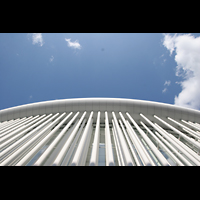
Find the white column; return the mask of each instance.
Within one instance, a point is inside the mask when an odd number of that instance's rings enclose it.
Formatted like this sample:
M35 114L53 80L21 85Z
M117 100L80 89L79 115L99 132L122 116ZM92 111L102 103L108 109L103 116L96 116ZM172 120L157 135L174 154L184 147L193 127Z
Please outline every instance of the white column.
M50 139L53 135L65 122L72 114L72 112L70 112L55 128L41 141L27 154L17 163L17 166L25 165L31 160L41 147L45 145Z
M7 121L2 122L2 125L0 127L0 131L4 129L6 127L7 127L20 120L20 118L16 118L18 119L14 119Z
M106 152L106 165L109 166L113 166L115 165L114 160L112 148L111 138L110 137L110 133L109 124L107 110L105 113L105 146L106 150L105 148Z
M188 122L184 120L180 120L190 126L192 126L194 128L198 130L200 130L200 127L199 127L191 122ZM199 134L196 135L200 136Z
M6 156L8 156L9 153L10 155L15 152L16 147L18 147L24 144L31 138L43 127L49 123L52 119L52 117L50 117L54 114L49 114L49 115L42 119L38 122L33 125L25 130L21 133L19 134L23 134L22 135L28 132L29 130L30 132L21 138L11 145L1 152L1 157ZM11 151L12 149L12 153Z
M188 166L192 166L192 164L188 161L189 160L185 158L180 152L181 151L179 151L175 148L174 147L171 143L167 142L169 141L163 138L165 137L163 137L159 134L160 132L159 133L156 131L155 130L155 134L166 146L167 144L167 147L171 149L171 150L174 154L175 155L186 165Z
M157 129L161 134L163 136L171 143L177 148L186 156L187 156L189 160L190 160L197 165L200 165L200 162L192 155L181 146L183 145L181 145L175 141L175 140L172 136L172 139L165 130L157 124L155 122L155 126L159 128Z
M148 152L140 140L138 136L135 132L134 130L134 134L137 141L141 147L143 151L146 155L146 156L150 162L152 166L155 166L155 164L151 157L150 156ZM135 121L130 115L127 111L126 114L134 125L140 134L141 131L139 127Z
M146 155L146 154L141 147L138 141L137 140L135 135L136 135L135 131L134 131L128 121L126 120L125 119L121 112L119 113L121 118L122 118L122 120L125 125L129 136L136 150L140 157L140 160L141 158L143 164L148 166L152 165L151 164L149 160Z
M174 136L175 135L169 134L170 137L182 147L189 153L199 161L200 161L200 156L186 145Z
M16 140L20 137L21 137L26 133L29 131L28 128L29 127L41 119L47 115L43 115L35 119L26 125L25 125L19 129L18 129L15 131L11 133L13 137L10 138L2 144L1 145L2 150L4 148L8 145Z
M96 166L98 165L99 149L100 132L100 112L98 112L96 124L96 126L94 138L93 146L91 154L90 163L89 165L92 166Z
M141 160L142 160L144 166L152 166L150 159L149 161L149 156L147 151L145 149L143 145L139 139L135 131L130 124L128 120L126 120L127 126L128 124L129 129L127 129L130 137L139 155ZM153 165L155 165L154 163Z
M112 120L113 128L113 134L115 135L113 135L116 139L116 145L117 143L116 148L117 149L119 154L120 166L125 166L125 163L122 151L122 148L119 140L120 140L118 135L114 121L115 120Z
M164 130L160 127L159 129L159 126L154 124L146 117L142 114L139 114L153 127L163 136L172 144L183 153L193 162L197 165L199 165L200 164L199 161L198 161L185 150L179 145L171 138L165 133L167 131L162 131Z
M15 120L15 121L12 122L14 123L7 125L7 126L0 129L0 134L1 134L6 131L10 129L24 121L26 118L25 116L24 118Z
M183 128L187 129L188 130L190 131L188 133L190 134L191 131L193 134L192 136L197 137L195 138L199 139L199 134L196 132L192 130L186 126L169 117L168 118L169 120L177 124Z
M14 120L14 119L7 121L2 122L0 125L0 130L1 130L6 127L9 126L17 120L17 121L20 120L19 118L17 119Z
M57 123L58 120L56 120L51 123L36 135L21 147L18 149L10 156L0 164L0 166L8 165L11 162L24 151L25 151L27 147L33 143L44 133ZM60 114L58 113L52 117L52 120L58 116ZM65 113L64 113L58 118L63 117L64 114L65 116Z
M13 125L11 126L9 126L3 130L0 131L1 137L5 136L6 134L16 129L23 123L28 120L27 119L25 116L24 118L23 118L19 121ZM33 117L32 115L31 117L27 118L29 119Z
M63 166L70 165L71 165L70 158L72 161L71 156L73 159L73 156L75 152L75 146L79 144L78 141L81 136L83 128L86 122L86 119L84 119L82 123L80 128L79 128L78 132L75 137L68 151L67 152L65 157L61 165Z
M159 140L149 128L141 121L140 122L143 126L149 133L154 139L156 143L158 143L159 146L162 147L163 151L164 149L172 159L172 161L173 159L175 163L176 161L176 164L180 166L184 166L182 162L172 153L168 147L163 144L164 143L160 141L162 140Z
M137 166L141 166L140 160L139 160L137 155L136 154L134 148L133 150L133 145L132 145L127 133L124 127L122 122L121 121L120 119L119 121L125 136L130 149L134 159Z
M129 166L133 166L133 164L134 166L133 161L128 148L127 145L127 144L124 137L122 132L117 121L117 120L116 116L114 112L112 112L113 117L116 128L117 134L118 132L119 139L121 146L123 156L125 163L125 165Z
M169 164L165 158L155 146L152 142L146 135L141 128L137 125L135 121L131 121L135 124L134 125L137 129L145 141L149 146L153 152L157 157L161 163L161 164L165 166L169 166Z
M87 136L85 144L83 149L82 154L80 158L79 166L84 166L86 165L86 161L89 149L90 142L92 133L93 125L92 127L93 121L93 119L91 119L90 125L89 127Z
M189 137L184 134L180 131L175 128L157 116L155 114L154 117L160 121L171 129L180 136L182 137L190 143L192 144L199 149L200 149L200 143L195 141ZM198 139L200 139L199 136Z
M24 120L19 124L8 130L2 133L1 136L2 140L5 136L6 137L8 138L10 136L11 138L12 134L11 133L17 130L21 127L28 123L29 121L33 120L33 116L31 116L29 117ZM37 117L40 115L35 116ZM35 120L35 117L34 118Z
M118 164L120 166L122 166L121 159L119 154L119 150L118 150L116 138L115 133L114 127L113 126L112 130L114 142L115 147L117 156Z
M58 143L69 128L79 114L79 112L77 112L74 116L62 130L59 134L49 146L36 162L35 162L33 166L37 166L42 165L45 160L49 154L53 151L53 149ZM87 112L83 113L83 114L80 120L82 120L84 117L86 113Z
M20 132L26 128L26 124L35 119L39 117L39 115L38 115L34 117L31 116L31 118L26 118L30 120L27 120L21 124L16 127L13 127L15 128L8 130L10 131L7 131L3 134L1 136L1 142L3 142L7 140L19 132Z
M185 132L190 134L190 136L192 136L196 139L190 138L190 139L194 140L198 141L196 140L200 140L200 138L198 137L193 133L187 129L183 128L182 128ZM199 134L198 130L197 133Z
M89 130L92 123L93 110L90 114L90 115L85 128L79 144L77 148L76 152L72 161L72 165L71 163L72 166L76 166L80 164L81 158L81 156L85 156L82 154L86 153L84 151L84 146L86 143L88 136L90 133L90 131Z

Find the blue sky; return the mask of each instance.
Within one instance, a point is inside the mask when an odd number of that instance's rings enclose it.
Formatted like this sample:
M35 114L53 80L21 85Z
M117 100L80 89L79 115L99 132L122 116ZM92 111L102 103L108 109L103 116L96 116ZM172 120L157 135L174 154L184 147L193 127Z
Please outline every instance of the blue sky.
M161 102L198 109L200 109L200 92L197 90L200 85L200 34L173 34L151 33L44 33L0 33L0 90L1 96L0 105L0 109L36 102L59 99L93 97L101 97L124 98L137 99Z

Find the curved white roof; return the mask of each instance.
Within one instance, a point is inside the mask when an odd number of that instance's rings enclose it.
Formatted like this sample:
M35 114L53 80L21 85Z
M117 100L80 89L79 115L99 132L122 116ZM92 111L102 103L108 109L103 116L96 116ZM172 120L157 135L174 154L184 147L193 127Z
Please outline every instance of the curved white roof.
M151 117L155 114L161 116L159 117L165 118L169 116L177 120L183 119L193 121L200 123L200 111L196 110L163 103L141 100L130 99L120 98L76 98L72 99L66 99L46 101L17 106L5 109L0 111L0 121L2 121L19 118L27 116L35 115L40 114L46 114L60 112L73 112L82 111L80 112L89 111L97 111L108 112L108 117L110 117L112 111L119 112L128 112L137 120L141 119L139 115L141 113L146 114Z
M6 109L0 111L0 127L1 149L0 165L57 165L105 165L109 166L118 165L122 166L129 165L145 166L152 165L162 165L166 166L171 165L200 165L200 111L180 107L162 103L138 100L114 98L84 98L80 99L67 99L41 102L18 106Z

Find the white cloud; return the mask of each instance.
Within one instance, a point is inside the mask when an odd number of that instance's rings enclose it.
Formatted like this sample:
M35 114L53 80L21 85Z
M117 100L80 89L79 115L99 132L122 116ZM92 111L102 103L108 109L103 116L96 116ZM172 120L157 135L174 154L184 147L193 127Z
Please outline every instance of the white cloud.
M179 35L175 34L176 35L172 36L169 34L164 34L164 40L163 44L170 52L170 56L174 50L176 54L175 56L175 60L177 64L176 71L176 76L182 77L183 81L179 82L180 86L182 87L182 91L177 95L179 96L175 96L175 104L180 106L192 108L196 109L200 109L200 54L200 37L196 37L196 38L190 34Z
M167 85L168 87L171 83L170 79L169 81L165 81L164 86Z
M173 37L168 34L164 34L164 40L163 44L170 52L170 56L171 56L174 50L175 46L174 41L176 37L176 33Z
M81 49L81 45L79 44L78 40L77 40L73 42L71 42L71 38L69 39L65 38L65 40L68 44L68 48L69 47L77 49Z
M54 56L51 56L50 58L50 62L52 62L54 60Z
M171 81L169 80L167 81L165 81L164 86L166 86L162 91L162 93L165 93L167 91L167 87L171 84Z
M162 91L162 93L165 93L167 90L166 86Z
M32 44L34 44L34 45L38 43L40 46L43 46L44 42L43 43L42 33L32 33Z

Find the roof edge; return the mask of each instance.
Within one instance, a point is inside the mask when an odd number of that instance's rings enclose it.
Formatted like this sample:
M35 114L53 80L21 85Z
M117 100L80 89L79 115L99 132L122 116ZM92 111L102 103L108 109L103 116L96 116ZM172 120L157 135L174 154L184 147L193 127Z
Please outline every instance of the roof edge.
M26 104L15 106L8 108L7 108L0 110L0 115L1 113L1 112L10 111L12 109L21 108L25 106L31 106L39 104L44 104L44 105L48 103L54 103L58 102L58 103L62 101L81 101L83 103L89 101L101 101L99 102L108 101L121 101L125 103L128 102L132 103L136 102L145 103L155 104L163 106L169 106L174 108L183 109L189 111L195 111L200 113L200 111L196 109L189 108L176 105L172 104L169 104L160 102L145 100L136 99L122 98L116 98L98 97L91 97L87 98L76 98L62 99L50 100L37 102Z

